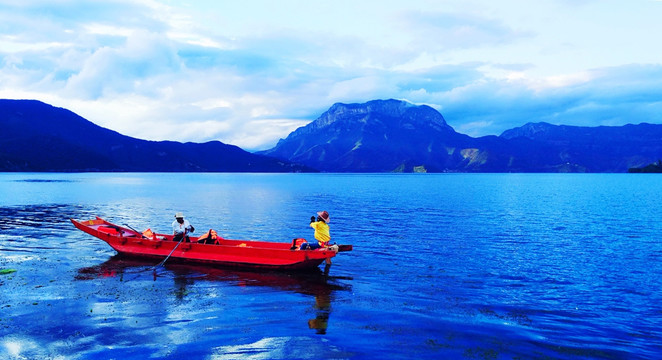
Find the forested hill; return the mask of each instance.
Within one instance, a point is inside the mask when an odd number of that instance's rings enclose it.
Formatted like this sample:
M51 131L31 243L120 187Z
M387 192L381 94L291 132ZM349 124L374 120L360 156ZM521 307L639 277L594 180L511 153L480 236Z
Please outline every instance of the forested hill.
M0 126L3 130L0 139L0 171L113 171L146 172L293 172L313 170L290 162L247 152L238 147L215 141L204 143L182 143L170 141L150 141L132 138L98 126L68 110L56 107L34 100L0 100Z

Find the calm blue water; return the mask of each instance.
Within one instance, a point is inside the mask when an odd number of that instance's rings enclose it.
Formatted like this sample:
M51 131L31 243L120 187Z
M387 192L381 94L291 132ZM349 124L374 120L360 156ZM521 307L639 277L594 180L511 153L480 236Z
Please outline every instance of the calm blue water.
M367 358L548 359L651 359L662 355L662 176L638 174L447 174L347 175L325 174L0 174L0 269L16 269L15 273L0 275L0 359L143 359L147 358L228 359L363 359ZM120 258L106 244L73 228L68 218L86 219L98 215L116 223L168 233L174 213L181 210L200 232L213 227L226 238L284 241L297 237L312 238L308 220L318 210L329 210L333 241L354 245L354 251L337 255L327 277L321 271L306 275L248 272L169 264L155 274L149 270L153 263Z

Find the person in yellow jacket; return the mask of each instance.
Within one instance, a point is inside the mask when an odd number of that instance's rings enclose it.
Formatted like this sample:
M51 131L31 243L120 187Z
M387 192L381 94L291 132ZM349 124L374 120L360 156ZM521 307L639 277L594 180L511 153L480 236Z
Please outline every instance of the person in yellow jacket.
M330 235L328 223L331 220L327 211L322 211L317 213L317 218L311 216L310 226L315 229L314 236L317 241L317 244L313 243L303 243L300 250L304 250L308 249L313 250L322 247L327 247L330 240Z
M322 211L317 213L317 219L311 216L311 221L310 226L315 229L314 236L318 243L319 247L327 247L330 240L331 239L329 229L328 223L330 222L330 218L327 211Z

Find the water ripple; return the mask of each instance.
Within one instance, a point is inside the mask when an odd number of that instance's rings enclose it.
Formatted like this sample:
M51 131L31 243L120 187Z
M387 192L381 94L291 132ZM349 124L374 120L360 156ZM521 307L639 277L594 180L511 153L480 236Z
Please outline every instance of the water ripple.
M0 348L26 358L232 358L240 355L251 358L462 358L655 359L661 349L662 283L660 209L655 199L662 197L662 181L654 177L524 175L520 174L451 174L426 176L307 174L292 175L206 174L99 174L70 176L75 182L4 182L5 187L33 192L4 191L0 208L0 267L17 270L0 278ZM183 266L173 263L152 272L153 262L119 258L105 243L74 229L68 218L86 219L98 215L139 228L168 231L173 212L184 211L197 228L214 228L232 237L279 240L313 236L307 218L321 209L330 211L333 242L354 244L354 251L337 256L328 277L319 272L308 277ZM68 179L60 173L52 179Z

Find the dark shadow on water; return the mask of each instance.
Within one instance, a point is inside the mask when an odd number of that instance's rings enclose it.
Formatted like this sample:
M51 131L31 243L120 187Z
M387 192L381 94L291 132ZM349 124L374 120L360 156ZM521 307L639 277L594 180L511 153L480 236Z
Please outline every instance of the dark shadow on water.
M54 179L22 179L18 180L14 180L14 182L18 182L37 183L70 183L79 182L78 180L74 180Z
M308 320L308 326L319 334L325 334L329 319L334 292L341 291L351 291L351 285L342 282L353 280L349 277L340 277L328 275L328 267L323 271L317 268L307 272L283 272L258 270L252 271L177 263L167 264L162 268L154 269L154 261L120 255L114 255L106 261L98 265L79 269L75 280L91 280L107 277L118 278L122 281L130 281L138 276L142 277L147 276L156 281L158 277L163 277L165 272L172 274L174 282L174 296L179 300L183 300L189 293L188 288L198 281L217 282L244 287L267 287L282 291L291 292L313 297L315 302L316 315L314 319Z
M66 204L40 204L34 205L0 207L0 230L6 230L11 231L13 230L25 232L25 228L34 229L71 230L70 218L92 218L95 210L94 208L86 209L78 206Z

